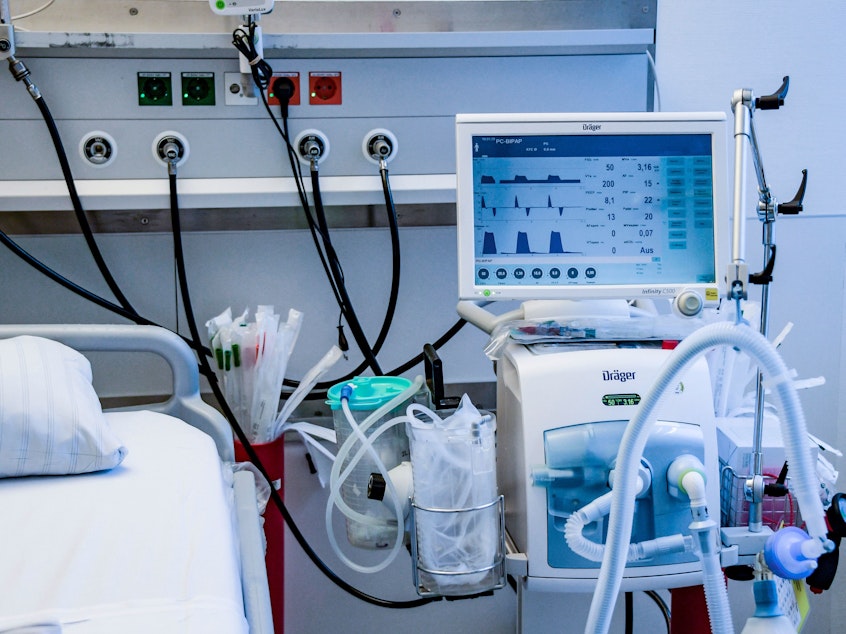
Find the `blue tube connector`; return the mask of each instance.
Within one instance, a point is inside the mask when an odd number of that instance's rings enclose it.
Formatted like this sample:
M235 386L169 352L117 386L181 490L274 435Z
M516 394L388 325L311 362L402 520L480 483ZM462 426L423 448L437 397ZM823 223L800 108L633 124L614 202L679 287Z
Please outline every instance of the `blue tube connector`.
M768 538L764 551L765 560L767 565L773 573L782 578L795 580L807 578L817 567L817 558L820 554L813 549L815 542L804 530L794 526L790 526L781 529ZM805 552L810 547L811 552Z

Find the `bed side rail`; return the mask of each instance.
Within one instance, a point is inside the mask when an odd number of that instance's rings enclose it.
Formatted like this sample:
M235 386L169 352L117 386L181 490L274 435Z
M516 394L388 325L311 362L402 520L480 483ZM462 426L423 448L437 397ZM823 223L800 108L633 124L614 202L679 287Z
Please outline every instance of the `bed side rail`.
M172 395L165 402L142 406L141 408L161 412L179 418L210 435L214 440L222 460L234 461L233 439L231 429L222 414L201 399L199 388L199 371L194 353L180 337L171 331L157 326L93 324L36 324L10 325L0 324L0 339L21 335L38 336L58 341L81 352L146 352L156 354L165 360L171 369L173 378Z

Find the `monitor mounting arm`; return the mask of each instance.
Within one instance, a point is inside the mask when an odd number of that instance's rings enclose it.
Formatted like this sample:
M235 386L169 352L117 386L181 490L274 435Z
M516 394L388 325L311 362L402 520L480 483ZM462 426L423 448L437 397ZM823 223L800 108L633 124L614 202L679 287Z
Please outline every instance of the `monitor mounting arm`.
M777 204L767 183L753 121L753 110L771 110L780 108L784 103L789 87L789 77L785 76L779 89L771 95L755 98L751 89L740 89L735 91L732 98L732 109L734 116L735 159L734 190L732 209L733 219L732 260L727 273L727 299L738 301L748 297L748 283L766 286L772 281L776 250L773 235L774 222L777 214L795 215L802 211L802 203L807 182L807 170L803 170L802 182L794 198L787 203ZM757 215L763 226L763 242L765 249L764 269L759 273L749 275L745 255L746 243L744 205L746 190L745 176L746 172L747 142L751 150L754 168L758 184L758 198Z
M732 99L732 109L734 114L735 160L733 207L732 261L727 272L727 298L737 302L738 321L741 317L740 301L748 298L747 284L762 285L760 331L764 336L768 336L769 304L769 285L773 278L776 250L774 238L774 225L777 214L795 215L802 211L807 179L807 170L803 170L803 177L799 188L793 200L778 205L767 183L753 123L753 110L775 110L783 105L788 91L790 77L784 77L781 87L773 94L755 99L751 89L740 89L734 92ZM745 256L746 245L744 204L745 196L746 155L747 141L751 150L758 186L757 215L763 226L764 268L761 272L749 275ZM762 441L764 398L763 378L760 371L757 376L755 419L753 443L753 473L746 483L747 498L750 502L749 527L750 532L760 532L762 528L763 471Z

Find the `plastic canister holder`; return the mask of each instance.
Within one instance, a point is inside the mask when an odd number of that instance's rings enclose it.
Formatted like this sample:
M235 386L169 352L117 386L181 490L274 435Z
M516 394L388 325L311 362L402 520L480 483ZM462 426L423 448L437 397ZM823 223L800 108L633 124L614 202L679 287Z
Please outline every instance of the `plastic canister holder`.
M341 497L349 507L373 520L366 524L346 517L347 540L354 546L371 549L384 549L393 546L396 539L396 519L392 510L380 501L371 500L366 497L368 483L371 473L380 471L369 453L365 453L341 486ZM343 446L354 433L341 406L341 390L347 386L352 388L348 401L349 408L356 423L360 425L375 411L411 386L412 381L402 377L375 376L371 377L356 377L351 380L332 386L328 392L327 403L333 411L333 420L339 448ZM408 439L403 425L397 425L380 436L373 444L373 448L386 469L390 470L401 462L409 459ZM363 433L367 438L384 422L404 412L409 402L403 402L371 425ZM359 447L357 442L355 450L349 453L340 469L345 469Z

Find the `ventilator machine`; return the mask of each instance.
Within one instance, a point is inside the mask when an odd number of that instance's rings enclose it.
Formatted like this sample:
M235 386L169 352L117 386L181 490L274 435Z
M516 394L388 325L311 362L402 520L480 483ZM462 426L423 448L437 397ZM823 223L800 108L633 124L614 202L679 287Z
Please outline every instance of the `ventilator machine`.
M721 568L754 560L758 550L766 551L769 568L777 568L775 553L797 555L787 566L797 579L811 573L819 556L830 550L799 406L783 365L763 336L743 322L740 306L749 280L733 274L743 262L743 245L734 244L728 289L725 284L728 241L726 122L722 113L590 113L553 115L460 115L457 119L460 314L493 336L488 351L497 368L497 465L499 486L505 497L509 573L517 579L519 623L528 632L537 595L559 592L594 592L586 631L607 631L618 592L704 585L712 631L733 631ZM749 354L777 386L784 437L796 491L809 532L751 534L745 526L730 537L720 533L720 474L712 381L704 352L727 345ZM522 300L519 309L506 313L482 307L492 300ZM738 135L738 156L743 156L750 134Z

